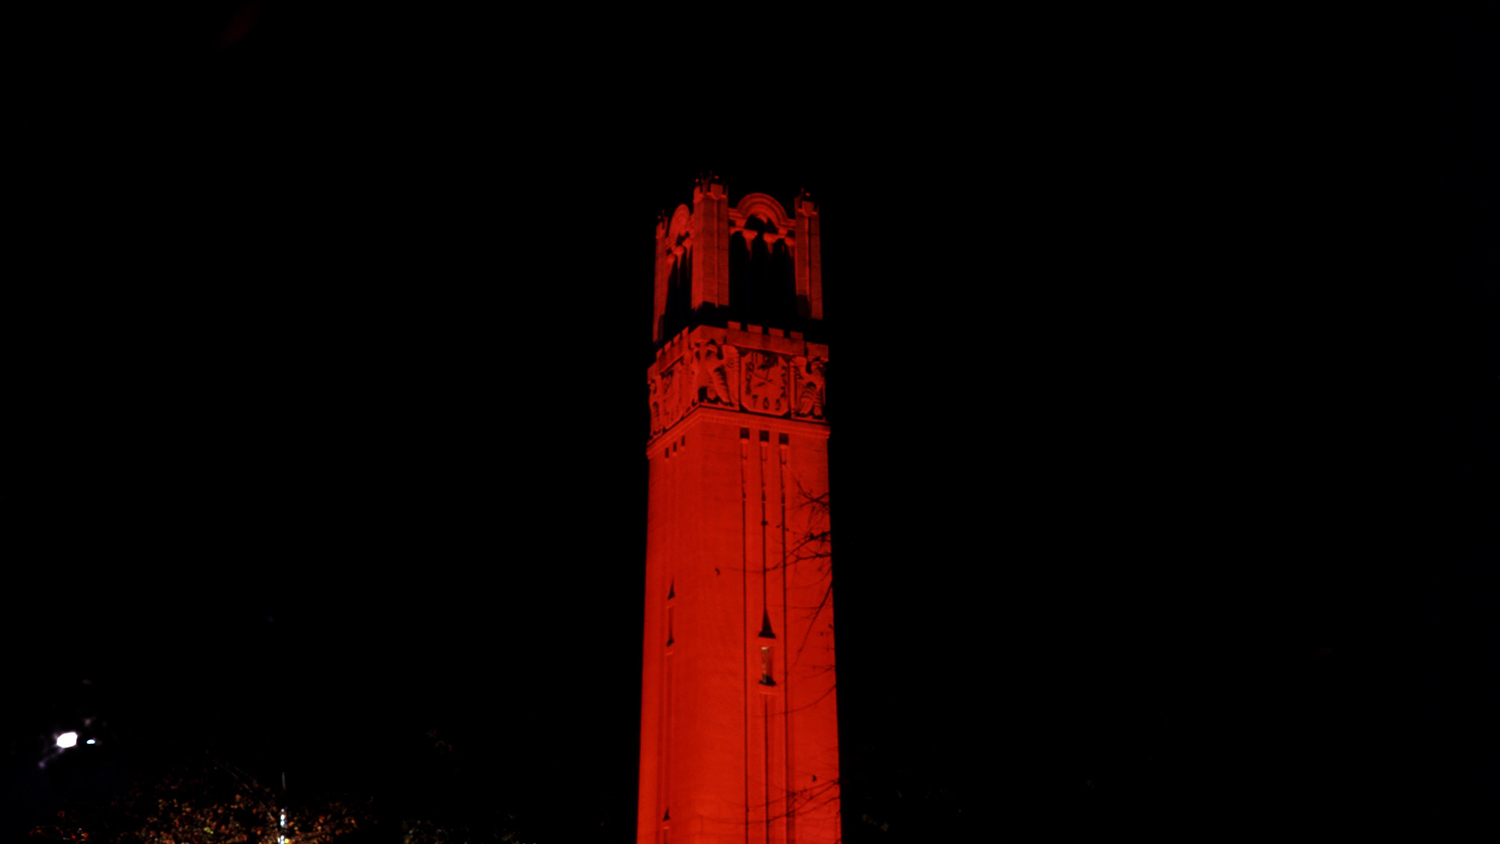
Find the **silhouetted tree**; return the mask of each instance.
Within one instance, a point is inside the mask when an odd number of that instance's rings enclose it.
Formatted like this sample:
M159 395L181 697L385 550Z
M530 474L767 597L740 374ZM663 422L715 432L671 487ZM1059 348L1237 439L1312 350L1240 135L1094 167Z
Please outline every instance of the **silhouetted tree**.
M36 826L30 831L31 841L94 841L132 844L272 844L284 836L287 844L326 844L356 832L374 823L368 803L329 799L291 806L273 789L224 763L181 768L139 783L107 805L60 811L55 822Z

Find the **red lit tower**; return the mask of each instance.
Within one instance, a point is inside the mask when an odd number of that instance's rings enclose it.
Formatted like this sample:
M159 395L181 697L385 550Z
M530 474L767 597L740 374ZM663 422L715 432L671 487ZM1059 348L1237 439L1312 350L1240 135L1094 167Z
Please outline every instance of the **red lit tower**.
M803 332L823 319L818 211L806 193L796 198L793 217L771 196L749 193L731 208L724 185L712 178L698 180L689 205L658 222L653 316L657 356L648 371L651 422L638 843L649 844L830 844L839 838L838 756L831 587L827 542L828 428L822 405L828 346L806 340Z

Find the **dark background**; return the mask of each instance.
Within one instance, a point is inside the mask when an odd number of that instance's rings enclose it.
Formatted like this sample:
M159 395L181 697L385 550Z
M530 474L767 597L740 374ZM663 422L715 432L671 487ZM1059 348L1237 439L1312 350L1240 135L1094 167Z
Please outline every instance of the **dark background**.
M60 13L14 31L12 266L14 480L6 493L9 698L6 834L204 751L304 797L324 790L374 797L386 817L476 817L500 807L535 841L627 841L633 836L643 571L652 227L711 168L739 195L814 193L823 223L846 841L933 841L983 833L1114 841L1129 829L1194 841L1248 828L1334 831L1362 824L1454 840L1493 831L1497 767L1493 538L1500 365L1495 343L1496 119L1483 83L1496 64L1478 21L1010 21L993 34L971 21L786 20L741 42L733 21L415 16L399 8L308 12L264 2L248 25L232 3L185 12ZM37 768L53 734L87 719L100 742Z

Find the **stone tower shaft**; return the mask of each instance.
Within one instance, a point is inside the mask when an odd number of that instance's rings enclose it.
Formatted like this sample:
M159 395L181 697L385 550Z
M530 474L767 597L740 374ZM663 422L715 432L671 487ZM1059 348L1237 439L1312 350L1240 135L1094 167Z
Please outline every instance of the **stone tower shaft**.
M690 324L662 340L648 372L651 417L638 844L830 844L839 838L839 782L831 569L828 542L828 425L823 411L828 346L809 341L797 330L726 320L721 325ZM693 209L683 206L657 229L656 328L661 331L673 284L687 293L693 314L734 312L729 295L735 237L746 255L772 255L767 242L793 241L797 248L781 252L790 258L796 318L816 321L822 314L816 207L805 195L798 198L794 219L772 198L751 193L730 209L723 185L705 179L695 189Z

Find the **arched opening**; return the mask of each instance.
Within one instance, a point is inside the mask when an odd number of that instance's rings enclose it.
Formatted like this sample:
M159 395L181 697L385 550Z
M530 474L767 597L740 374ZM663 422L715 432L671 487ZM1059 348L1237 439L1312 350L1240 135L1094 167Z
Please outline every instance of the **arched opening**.
M663 341L668 341L689 324L691 313L691 290L692 252L689 247L681 256L674 256L668 277L667 296L662 321L661 337Z
M751 217L746 221L744 230L730 238L730 314L732 319L763 326L789 327L795 324L796 314L795 282L792 258L786 242L773 224L760 217Z

